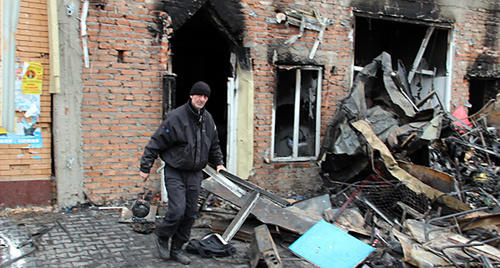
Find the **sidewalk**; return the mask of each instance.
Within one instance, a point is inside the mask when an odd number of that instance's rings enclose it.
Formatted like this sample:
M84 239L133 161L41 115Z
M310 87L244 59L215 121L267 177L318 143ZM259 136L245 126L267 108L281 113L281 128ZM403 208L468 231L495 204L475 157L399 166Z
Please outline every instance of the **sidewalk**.
M121 209L111 209L103 210L88 208L83 208L75 211L63 212L26 213L4 216L0 216L0 262L6 267L188 267L170 260L166 261L159 258L155 247L153 233L145 234L134 231L130 224L124 223L119 223ZM248 255L250 244L244 241L234 239L230 241L237 249L237 253L233 257L219 258L202 258L198 255L187 253L192 261L189 267L250 267ZM301 260L294 256L284 248L278 246L284 267L311 267L311 264ZM191 238L200 238L209 233L209 227L194 227ZM23 257L9 265L5 266L6 262L19 256ZM30 235L34 243L30 243ZM42 233L38 238L36 233Z

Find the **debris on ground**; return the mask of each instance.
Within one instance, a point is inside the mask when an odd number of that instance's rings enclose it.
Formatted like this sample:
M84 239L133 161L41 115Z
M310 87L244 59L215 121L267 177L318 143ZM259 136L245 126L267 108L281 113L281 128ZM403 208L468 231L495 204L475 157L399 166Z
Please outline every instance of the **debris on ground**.
M500 185L499 177L500 169L496 164L500 162L498 114L493 107L499 103L500 95L475 115L468 117L462 105L452 113L445 111L438 93L433 92L418 105L407 97L404 78L391 68L391 55L383 53L357 75L350 96L343 100L327 128L320 154L321 177L331 193L332 206L340 208L330 213L329 222L341 225L339 215L346 214L349 208L359 212L359 217L365 220L363 234L369 233L368 244L374 244L377 249L366 261L367 267L391 266L395 261L420 266L490 267L500 264L500 238L498 234L500 205L499 201ZM358 225L355 232L360 234ZM473 224L482 219L480 224Z
M467 116L463 105L449 113L445 108L438 93L433 90L421 100L412 98L405 76L391 69L391 56L384 52L357 74L350 96L344 99L327 127L319 158L320 174L329 193L325 207L320 201L320 196L286 204L278 202L275 197L265 198L256 194L256 186L243 185L230 174L216 175L206 170L211 177L203 182L203 188L223 200L218 203L230 202L231 206L224 206L234 215L235 206L239 212L233 217L213 225L221 234L236 233L234 237L255 240L255 229L260 223L271 227L273 237L280 237L288 247L300 239L308 249L316 249L313 255L306 249L301 257L317 265L325 264L318 249L334 245L318 245L314 238L308 238L304 235L321 221L334 226L373 249L368 255L360 259L351 258L359 267L404 267L410 265L421 267L492 267L500 265L500 238L498 234L500 222L500 185L498 164L500 159L498 107L500 95L473 116ZM334 243L348 243L347 238L336 237ZM323 237L330 235L323 231ZM251 226L245 224L254 221Z
M329 267L334 260L336 267L357 267L368 268L393 267L499 267L500 263L500 169L497 165L500 161L500 94L472 116L468 116L464 105L449 113L444 107L439 93L433 90L420 99L413 98L404 74L392 69L390 55L384 52L361 70L356 77L350 95L341 102L327 127L318 160L326 194L304 198L281 197L227 172L216 173L209 165L204 170L208 178L203 180L199 206L200 216L194 227L209 228L210 232L203 237L215 237L230 248L233 240L249 243L243 258L212 257L223 263L248 263L252 267ZM133 200L110 204L97 204L85 195L86 203L64 209L63 214L82 209L108 210L117 209L122 213L119 222L129 224L136 233L150 234L168 207L160 196L146 191ZM34 234L28 242L36 246L37 236L49 232L52 227L61 227L71 239L71 235L55 218L51 218L49 226ZM19 209L4 209L2 215L12 217L25 213ZM42 211L36 211L32 213L55 213L56 208L46 208Z

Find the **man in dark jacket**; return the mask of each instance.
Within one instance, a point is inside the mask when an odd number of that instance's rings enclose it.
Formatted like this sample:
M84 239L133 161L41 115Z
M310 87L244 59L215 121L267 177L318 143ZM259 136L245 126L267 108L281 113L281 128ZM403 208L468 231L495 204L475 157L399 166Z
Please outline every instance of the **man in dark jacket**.
M169 112L146 146L140 162L140 175L146 182L154 162L158 156L165 162L164 177L168 195L168 210L163 221L155 229L156 244L161 258L166 259L170 258L186 265L190 263L190 259L185 255L181 249L184 243L188 242L198 209L198 200L203 174L202 169L210 162L216 166L217 171L226 170L223 164L223 156L219 145L218 134L214 121L210 113L204 109L211 91L209 86L201 81L194 84L190 92L190 100L185 104ZM171 246L169 251L169 239L171 239Z

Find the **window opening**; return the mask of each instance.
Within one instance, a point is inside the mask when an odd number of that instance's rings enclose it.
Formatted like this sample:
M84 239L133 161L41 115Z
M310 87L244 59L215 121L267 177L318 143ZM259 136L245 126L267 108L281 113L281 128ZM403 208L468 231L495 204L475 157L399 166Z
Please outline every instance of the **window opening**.
M414 103L418 103L434 91L446 103L449 99L449 72L451 63L449 57L451 41L450 28L397 21L357 16L355 32L355 71L359 71L384 51L391 55L393 69L399 73L404 73L409 83L409 96ZM439 106L438 98L432 98L419 108L435 108ZM445 108L449 105L444 102Z
M277 75L277 87L275 93L274 137L273 154L275 160L287 160L292 159L296 160L305 159L310 159L318 155L319 147L319 118L320 112L319 107L321 84L321 68L315 67L293 67L289 68L278 68Z

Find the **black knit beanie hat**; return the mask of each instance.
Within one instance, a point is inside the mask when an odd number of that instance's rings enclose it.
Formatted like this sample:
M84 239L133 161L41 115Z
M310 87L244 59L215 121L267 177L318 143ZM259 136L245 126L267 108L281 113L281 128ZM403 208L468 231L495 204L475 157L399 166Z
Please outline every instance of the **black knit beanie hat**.
M199 81L194 84L190 92L190 95L206 95L204 96L210 97L211 90L210 89L209 85L202 81Z

